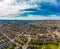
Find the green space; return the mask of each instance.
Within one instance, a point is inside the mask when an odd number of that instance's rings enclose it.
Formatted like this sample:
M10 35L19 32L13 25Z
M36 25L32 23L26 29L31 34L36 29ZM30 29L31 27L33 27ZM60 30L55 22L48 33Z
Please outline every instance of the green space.
M29 44L32 48L33 49L60 49L60 45L59 47L60 43L59 41L54 41L48 42L50 43L44 42L34 41L30 41Z
M17 41L24 41L26 39L22 37L17 39L19 40Z
M6 49L15 49L15 46L11 45L10 45L5 48Z
M21 36L16 39L19 41L24 42L25 41L25 37L23 36Z
M33 33L30 35L35 36L37 35L37 33Z
M4 37L0 36L0 40L4 39L2 38Z

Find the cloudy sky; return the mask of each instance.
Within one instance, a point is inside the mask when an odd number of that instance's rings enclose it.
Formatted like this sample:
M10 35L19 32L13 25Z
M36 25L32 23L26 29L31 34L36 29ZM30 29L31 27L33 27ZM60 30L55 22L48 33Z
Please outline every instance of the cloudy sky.
M19 20L60 20L60 0L0 0L0 20L16 20L14 19Z

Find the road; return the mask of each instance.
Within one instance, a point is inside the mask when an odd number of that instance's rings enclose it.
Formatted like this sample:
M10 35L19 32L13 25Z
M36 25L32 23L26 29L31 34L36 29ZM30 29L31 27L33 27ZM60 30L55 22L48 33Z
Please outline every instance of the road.
M22 49L27 49L28 45L28 44L31 40L31 38L29 36L28 39L27 43L23 46L22 45Z
M15 42L14 39L18 38L18 36L13 39L10 39L2 30L0 31L8 40L9 38L9 41L16 44L17 45L16 48L19 46L19 43Z
M60 37L60 33L58 31L54 31L56 32L52 32L57 36Z
M51 31L47 29L47 30L52 36L52 38L55 38L55 34L51 32Z

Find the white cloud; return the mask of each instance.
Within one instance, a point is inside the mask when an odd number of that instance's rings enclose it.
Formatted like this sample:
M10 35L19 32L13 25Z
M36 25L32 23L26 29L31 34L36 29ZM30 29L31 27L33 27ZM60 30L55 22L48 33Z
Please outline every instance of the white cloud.
M53 15L49 16L45 17L47 16L43 16L35 15L37 16L33 15L30 15L26 17L19 16L21 17L9 17L11 16L0 17L0 20L60 20L60 16Z
M30 15L27 17L20 17L15 19L20 20L60 20L60 16L54 15L47 16L43 16L39 15L41 16L37 15L36 16L34 15Z
M35 3L40 2L38 3L43 2L49 2L53 4L57 3L56 2L56 0L27 0L29 1L24 0L20 0L19 4L18 2L17 4L16 0L2 0L4 1L0 1L0 16L2 16L10 14L14 14L18 12L20 10L26 9L29 8L36 8L38 5Z
M38 2L48 2L53 4L57 4L56 1L57 0L31 0L27 1L25 0L20 0L19 4L18 2L17 4L16 0L2 0L4 1L0 1L0 18L1 20L6 19L12 20L16 19L21 20L40 20L44 19L42 20L46 19L44 20L49 19L47 20L51 19L52 20L56 19L60 19L60 17L55 15L47 16L49 17L44 16L40 16L36 15L38 16L32 15L30 15L26 17L19 16L21 17L13 17L8 15L11 14L23 13L18 11L21 10L31 8L35 8L39 5L35 4ZM6 15L8 16L5 16Z
M26 9L29 8L34 8L38 5L33 5L26 3L27 2L16 4L18 3L14 0L4 0L0 2L0 16L8 15L9 14L14 14L18 12L20 10ZM16 5L13 5L14 4Z

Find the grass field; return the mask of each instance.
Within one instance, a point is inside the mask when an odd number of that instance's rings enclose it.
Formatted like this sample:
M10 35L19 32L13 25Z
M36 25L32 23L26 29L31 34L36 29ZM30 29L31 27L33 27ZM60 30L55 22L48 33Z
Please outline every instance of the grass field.
M47 43L43 43L39 42L41 43L37 42L30 42L29 44L32 48L33 49L60 49L60 42L57 42L53 43L55 42Z

